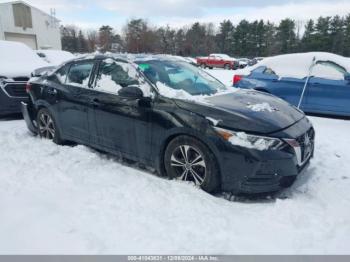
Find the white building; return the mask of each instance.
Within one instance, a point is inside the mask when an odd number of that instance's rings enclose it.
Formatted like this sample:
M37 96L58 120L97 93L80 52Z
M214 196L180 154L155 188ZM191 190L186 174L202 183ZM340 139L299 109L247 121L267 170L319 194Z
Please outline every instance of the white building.
M61 49L61 42L59 26L59 20L52 16L22 1L12 1L14 2L0 3L0 40L5 40L21 42L27 45L33 49Z

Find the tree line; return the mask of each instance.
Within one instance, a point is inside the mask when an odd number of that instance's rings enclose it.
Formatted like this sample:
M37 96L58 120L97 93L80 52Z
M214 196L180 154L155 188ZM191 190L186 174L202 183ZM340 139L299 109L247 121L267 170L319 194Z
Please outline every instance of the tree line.
M211 53L224 53L236 57L256 57L298 52L319 51L330 52L350 57L350 14L344 17L336 16L308 20L305 25L300 22L287 18L277 24L260 20L253 21L241 20L236 26L229 20L223 20L217 28L211 23L197 23L177 29L168 26L153 27L146 19L132 19L124 26L121 34L117 34L111 26L107 25L102 26L97 30L84 31L76 26L69 25L61 27L62 48L73 53L82 53L98 51L105 52L154 53L169 54L194 57Z

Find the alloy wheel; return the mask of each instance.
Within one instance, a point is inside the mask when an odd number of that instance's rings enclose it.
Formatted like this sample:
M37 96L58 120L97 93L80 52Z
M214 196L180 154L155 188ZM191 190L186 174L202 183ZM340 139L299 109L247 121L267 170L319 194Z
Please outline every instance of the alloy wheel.
M198 150L191 146L187 145L179 145L173 152L171 156L170 166L173 169L179 180L190 181L194 182L198 186L202 185L206 177L206 164L202 155Z
M52 118L49 114L42 112L39 117L38 122L39 122L38 125L41 138L42 137L52 140L55 138L55 128L54 123Z

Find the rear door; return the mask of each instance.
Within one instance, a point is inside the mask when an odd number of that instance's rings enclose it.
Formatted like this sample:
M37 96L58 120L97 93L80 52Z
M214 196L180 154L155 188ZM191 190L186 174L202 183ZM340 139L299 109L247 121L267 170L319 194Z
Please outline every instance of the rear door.
M91 90L88 85L91 85L90 79L95 63L92 59L87 61L81 61L72 63L69 68L68 72L66 76L62 75L61 78L64 78L64 84L60 92L60 111L59 115L63 133L65 137L70 137L77 141L84 143L89 143L90 139L89 116L89 109L91 106Z
M313 112L326 113L334 113L345 114L350 115L350 83L345 80L335 80L327 79L316 77L312 77L307 88L306 96L307 102L310 108Z

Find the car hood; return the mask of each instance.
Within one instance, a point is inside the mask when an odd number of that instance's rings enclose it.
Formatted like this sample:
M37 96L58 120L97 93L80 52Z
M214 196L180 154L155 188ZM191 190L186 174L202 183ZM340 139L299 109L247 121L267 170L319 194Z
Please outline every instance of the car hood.
M242 131L259 134L267 134L276 132L284 129L292 125L300 120L305 116L303 112L297 109L281 99L271 95L256 91L238 89L236 92L229 93L220 95L216 95L205 98L197 103L193 103L183 100L177 100L176 102L179 107L188 110L205 117L214 124L221 127L239 131Z

